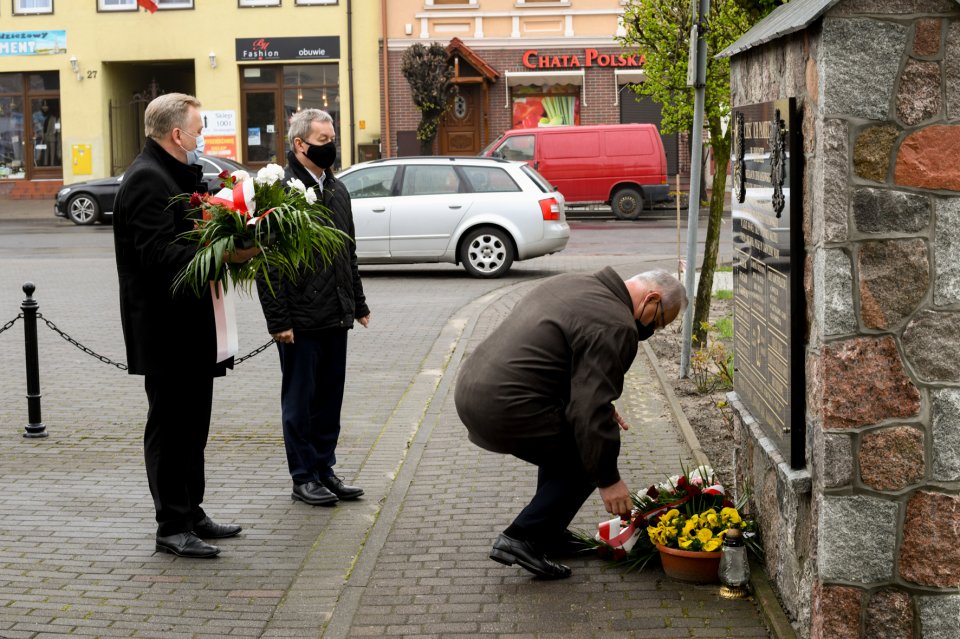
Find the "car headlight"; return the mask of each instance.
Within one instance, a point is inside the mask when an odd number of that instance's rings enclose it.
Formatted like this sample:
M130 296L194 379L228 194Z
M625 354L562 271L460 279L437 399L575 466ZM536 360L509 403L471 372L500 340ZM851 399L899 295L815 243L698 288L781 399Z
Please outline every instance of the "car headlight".
M67 188L62 188L57 194L57 199L60 199L70 193L71 189L70 187L65 187Z

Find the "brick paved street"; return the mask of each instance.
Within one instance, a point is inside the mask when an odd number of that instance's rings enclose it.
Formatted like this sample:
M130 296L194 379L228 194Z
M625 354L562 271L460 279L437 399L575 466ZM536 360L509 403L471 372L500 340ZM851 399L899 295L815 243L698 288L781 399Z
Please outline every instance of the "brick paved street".
M0 336L0 637L102 636L106 637L507 636L591 636L611 630L635 637L686 637L767 636L752 604L719 601L711 588L690 588L667 581L657 569L627 575L587 559L573 561L574 577L563 583L541 583L485 558L491 542L529 495L534 477L529 466L476 449L466 441L451 404L453 379L463 358L537 279L562 271L591 270L609 262L626 274L650 266L629 255L597 255L593 249L518 263L508 279L475 281L451 266L362 269L374 316L370 329L351 332L343 433L338 451L338 471L366 488L366 499L324 510L291 501L279 427L278 365L272 348L217 382L207 464L207 508L215 519L243 524L244 534L221 543L223 554L213 561L191 561L153 552L153 510L143 471L141 437L146 405L141 381L80 352L40 325L43 419L51 436L43 441L22 439L26 413L21 324ZM113 257L88 249L104 239L79 234L76 252L4 249L0 256L0 326L18 312L21 282L34 280L43 315L105 357L122 360ZM649 365L640 355L620 407L635 426L624 438L623 474L636 486L659 479L688 457ZM240 300L241 353L265 342L265 327L256 300ZM592 498L576 523L586 529L603 517L598 498Z

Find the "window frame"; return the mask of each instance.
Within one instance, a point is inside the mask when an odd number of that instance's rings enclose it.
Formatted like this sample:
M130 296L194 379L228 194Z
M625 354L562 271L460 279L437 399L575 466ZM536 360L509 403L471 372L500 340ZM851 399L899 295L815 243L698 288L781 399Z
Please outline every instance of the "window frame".
M282 0L238 0L238 8L249 8L280 7L282 4Z
M49 0L49 9L30 9L26 10L22 9L18 9L18 5L21 0L11 0L12 15L16 16L33 15L48 15L54 13L54 0Z
M479 0L452 0L448 2L443 2L437 3L436 0L425 0L424 10L447 9L475 9L479 8Z
M517 8L566 8L571 6L571 0L515 0L514 5Z
M241 65L240 99L242 142L241 146L244 165L257 169L267 165L267 161L253 161L249 159L248 139L246 133L248 128L247 95L254 93L273 93L275 102L275 114L284 114L284 91L297 88L296 84L287 84L284 77L286 69L298 66L297 62L288 61L278 64L268 64L262 63ZM322 89L327 88L338 91L341 86L339 82L344 66L338 61L311 61L310 64L322 64L335 66L337 81L331 84L313 83L302 83L299 87L307 89L316 88ZM270 67L276 69L276 79L271 82L246 83L246 69L261 68ZM274 123L277 127L276 133L281 141L277 155L278 160L283 160L289 147L287 140L288 124L284 115L280 115L279 120ZM335 121L336 142L339 153L345 152L341 145L342 113L337 107Z
M294 0L295 6L335 6L339 4L339 0Z
M23 118L23 125L20 132L24 139L25 147L22 159L24 170L23 180L54 179L63 179L64 158L62 153L63 143L63 132L60 128L61 162L59 166L36 166L35 146L27 144L29 140L33 139L36 133L33 127L32 119L27 119L27 109L32 99L55 99L60 102L61 116L63 103L61 93L61 87L58 81L56 89L30 89L30 75L35 74L47 74L59 76L59 72L41 71L16 71L14 72L3 72L4 76L20 76L19 85L16 90L0 91L0 100L10 98L19 99L21 103L21 114ZM9 179L3 178L0 183L10 183Z
M157 5L159 11L191 10L195 10L195 0L153 0ZM166 6L161 3L167 3Z
M111 13L116 12L134 12L139 10L139 6L135 0L130 0L130 6L108 6L104 4L105 0L97 0L97 12Z

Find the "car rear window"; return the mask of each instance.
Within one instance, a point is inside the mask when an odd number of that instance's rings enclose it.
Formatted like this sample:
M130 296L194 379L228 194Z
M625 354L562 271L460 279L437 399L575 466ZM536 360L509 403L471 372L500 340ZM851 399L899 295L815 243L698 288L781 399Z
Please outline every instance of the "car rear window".
M534 169L528 165L525 164L520 167L521 171L528 175L538 188L545 193L549 193L555 190L553 186L540 174Z
M522 190L504 169L496 167L464 166L462 169L475 192L512 192Z
M654 144L652 144L649 132L640 130L642 131L618 132L611 131L603 133L606 155L609 156L625 156L648 155L653 153Z
M585 132L563 131L565 132L540 135L541 157L552 159L579 158L591 158L600 156L599 141L599 135L595 132Z

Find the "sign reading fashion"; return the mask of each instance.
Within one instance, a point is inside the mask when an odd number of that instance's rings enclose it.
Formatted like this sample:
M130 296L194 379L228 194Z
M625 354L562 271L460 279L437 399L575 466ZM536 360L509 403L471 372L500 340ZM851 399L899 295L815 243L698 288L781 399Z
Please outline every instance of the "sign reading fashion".
M55 54L66 52L66 30L49 30L42 31L0 32L0 56L36 55Z
M238 38L235 40L236 54L236 60L241 62L250 61L263 61L337 59L340 57L340 47L339 36L317 36L313 37Z
M582 54L568 54L564 55L550 54L539 54L537 50L528 50L523 53L522 60L524 66L529 69L575 68L588 67L628 67L641 68L645 62L644 55L626 54L615 54L603 53L593 48L586 48Z
M805 379L804 367L805 318L803 285L802 190L801 162L802 142L795 98L738 107L732 113L732 215L733 219L735 316L734 335L737 366L735 389L746 407L783 452L789 451L792 468L804 467L804 431Z

